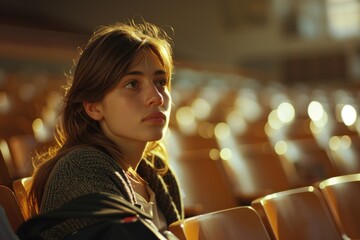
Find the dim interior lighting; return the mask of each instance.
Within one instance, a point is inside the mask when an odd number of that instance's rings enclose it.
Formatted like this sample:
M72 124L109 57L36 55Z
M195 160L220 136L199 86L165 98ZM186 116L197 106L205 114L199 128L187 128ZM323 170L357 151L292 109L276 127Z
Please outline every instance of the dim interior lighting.
M214 132L217 139L225 139L229 137L231 132L230 129L230 127L225 123L218 123L215 127Z
M278 155L282 155L286 154L286 153L288 149L287 143L284 141L278 141L275 145L274 147L275 151Z
M277 111L276 112L280 121L281 121L284 123L289 123L293 121L295 116L295 110L292 104L291 104L287 102L283 102L277 107Z
M215 149L211 149L209 153L209 155L210 159L215 160L219 160L220 158L220 152L219 150L214 148Z
M324 114L324 111L323 107L320 102L315 101L311 101L308 106L308 114L311 119L312 120L316 122L317 121L321 120Z
M211 107L207 100L201 98L197 98L192 102L191 107L193 110L194 114L197 119L201 119L201 120L205 119L209 116L211 112Z
M221 159L226 160L230 160L232 156L232 152L230 148L223 148L222 150L221 148L220 155Z
M350 105L344 105L342 108L341 113L341 117L343 121L346 126L350 126L354 124L357 118L357 113L354 107Z
M195 118L194 113L191 107L187 106L182 106L184 107L180 107L176 112L176 119L180 126L181 125L191 125L195 122Z

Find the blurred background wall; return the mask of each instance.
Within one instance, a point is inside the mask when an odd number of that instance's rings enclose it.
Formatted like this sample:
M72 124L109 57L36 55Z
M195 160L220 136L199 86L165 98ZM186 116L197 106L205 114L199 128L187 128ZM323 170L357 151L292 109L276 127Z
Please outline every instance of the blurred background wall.
M173 36L175 57L178 62L222 68L239 70L245 73L254 74L259 78L291 83L295 82L334 81L343 83L359 81L360 73L359 39L360 35L360 0L213 0L181 1L146 1L142 0L128 1L113 0L101 1L91 0L83 1L4 0L0 0L0 67L13 67L21 63L21 67L26 67L24 60L32 60L32 68L46 64L46 69L61 70L71 63L71 59L75 56L77 47L83 44L94 28L100 25L141 16L146 20L162 26Z

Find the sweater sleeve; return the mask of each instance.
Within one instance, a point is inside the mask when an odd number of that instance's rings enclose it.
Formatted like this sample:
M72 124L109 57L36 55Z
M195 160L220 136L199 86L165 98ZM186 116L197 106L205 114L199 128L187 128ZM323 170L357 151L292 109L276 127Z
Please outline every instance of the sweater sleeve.
M128 184L128 181L121 167L109 156L94 148L86 147L69 153L59 160L52 171L48 180L40 208L40 212L46 212L51 211L59 207L73 199L89 193L105 192L117 195L133 203L133 195ZM69 234L77 230L99 221L94 219L69 219L62 223L43 233L42 237L45 239L60 239Z
M61 159L54 168L48 180L41 205L41 212L46 212L57 208L74 198L86 194L100 192L106 192L121 196L128 200L130 200L131 193L125 176L123 171L117 163L109 156L93 148L88 147L83 149L77 150L68 154Z

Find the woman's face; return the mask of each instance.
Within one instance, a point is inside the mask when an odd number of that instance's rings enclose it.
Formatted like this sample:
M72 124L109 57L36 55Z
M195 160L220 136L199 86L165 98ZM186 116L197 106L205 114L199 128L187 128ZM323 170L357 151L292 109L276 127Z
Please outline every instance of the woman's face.
M169 121L171 106L171 99L168 87L168 77L158 57L149 49L145 49L139 52L135 57L128 71L115 88L105 95L104 99L95 106L99 113L98 121L104 134L120 146L124 146L130 141L144 142L160 140L165 133Z

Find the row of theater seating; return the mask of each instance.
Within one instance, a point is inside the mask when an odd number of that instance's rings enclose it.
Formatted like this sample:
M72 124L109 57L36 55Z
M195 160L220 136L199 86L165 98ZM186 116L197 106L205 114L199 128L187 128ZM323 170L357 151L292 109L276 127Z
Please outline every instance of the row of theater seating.
M267 239L287 240L326 239L360 239L360 229L358 225L360 219L360 209L359 205L360 195L360 173L333 177L309 186L292 189L265 195L256 199L246 206L236 206L193 216L171 224L169 228L179 239L185 240L252 239L256 240ZM0 205L4 208L11 227L15 231L22 222L31 216L27 208L26 193L31 178L24 178L13 183L13 189L0 185Z
M285 239L299 240L314 239L360 239L360 229L358 225L360 220L360 209L359 205L360 195L360 174L351 174L327 179L312 186L303 187L279 192L263 196L253 201L250 206L242 206L225 209L195 216L174 223L170 225L170 230L182 239L201 240L230 239L276 239L280 240Z
M170 163L177 175L183 189L186 212L188 217L234 207L250 205L257 198L273 193L311 185L331 177L360 172L358 118L348 127L336 111L350 105L356 110L358 96L355 88L338 89L333 87L312 89L311 87L286 87L278 83L263 84L253 80L240 78L235 81L211 81L203 82L198 80L205 77L224 80L225 76L202 75L196 78L190 74L178 72L173 85L173 113L171 118L169 135L165 139L170 158ZM33 82L20 81L15 74L7 80L0 98L1 126L1 156L5 161L0 162L1 184L12 188L14 181L30 176L32 168L31 155L52 141L51 137L59 108L60 92L59 84L50 84L42 78ZM323 114L321 119L311 119L308 106L314 101L323 108L316 109ZM24 96L14 105L10 104L21 93L26 93L26 89L32 93ZM38 81L44 86L52 86L37 88L33 85ZM283 120L284 116L293 118Z

